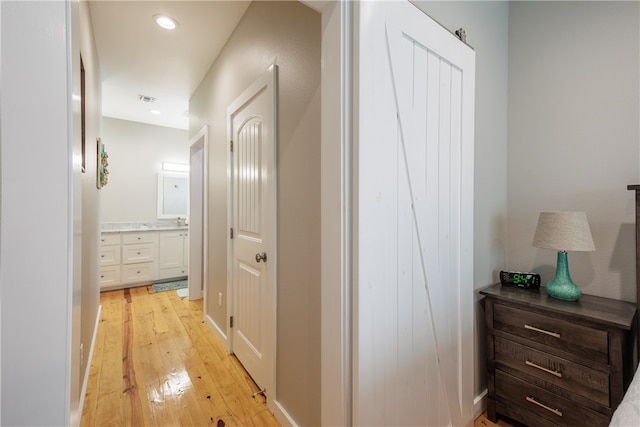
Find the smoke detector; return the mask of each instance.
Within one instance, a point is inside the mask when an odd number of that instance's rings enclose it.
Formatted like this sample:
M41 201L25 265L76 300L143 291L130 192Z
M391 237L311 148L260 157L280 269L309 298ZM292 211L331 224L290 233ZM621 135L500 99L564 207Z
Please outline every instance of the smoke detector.
M156 100L156 98L150 96L142 95L138 95L138 99L141 101L149 103L154 103Z

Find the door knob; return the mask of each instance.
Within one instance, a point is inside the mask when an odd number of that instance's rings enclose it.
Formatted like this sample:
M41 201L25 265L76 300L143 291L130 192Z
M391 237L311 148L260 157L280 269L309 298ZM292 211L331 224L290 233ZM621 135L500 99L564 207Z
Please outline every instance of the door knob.
M267 254L264 252L256 254L255 258L258 263L262 260L263 261L266 263L267 259Z

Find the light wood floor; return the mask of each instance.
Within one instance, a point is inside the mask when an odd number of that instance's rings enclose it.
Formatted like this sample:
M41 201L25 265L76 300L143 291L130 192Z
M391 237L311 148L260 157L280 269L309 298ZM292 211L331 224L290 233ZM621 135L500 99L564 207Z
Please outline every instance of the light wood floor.
M155 294L150 286L101 293L102 310L80 426L214 426L218 427L251 426L280 426L268 409L262 396L251 397L258 389L236 358L228 354L203 322L202 302L179 298L174 290Z
M80 427L97 426L213 426L218 427L255 426L266 427L279 425L264 403L265 399L261 396L251 397L258 389L236 358L229 355L203 322L202 302L179 298L174 290L155 294L150 286L101 293L102 309ZM474 427L513 427L501 420L495 425L483 414L475 420Z
M475 421L474 423L474 427L514 427L513 425L501 419L499 419L497 423L494 423L490 421L490 420L486 418L486 412L485 412L479 416Z

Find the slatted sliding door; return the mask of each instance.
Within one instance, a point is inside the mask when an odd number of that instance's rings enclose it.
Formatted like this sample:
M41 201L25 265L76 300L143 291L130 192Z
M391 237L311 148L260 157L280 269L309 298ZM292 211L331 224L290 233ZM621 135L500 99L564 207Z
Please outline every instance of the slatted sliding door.
M357 42L359 53L358 143L357 262L357 293L355 299L354 398L354 422L359 425L465 425L473 420L473 120L475 60L473 51L409 3L387 2L361 2L359 10L360 33Z

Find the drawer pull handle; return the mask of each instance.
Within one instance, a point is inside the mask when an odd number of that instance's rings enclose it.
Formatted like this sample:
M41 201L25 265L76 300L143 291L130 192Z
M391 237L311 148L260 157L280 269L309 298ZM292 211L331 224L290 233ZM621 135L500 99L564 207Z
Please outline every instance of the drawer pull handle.
M533 397L527 395L526 399L527 401L543 408L550 412L551 412L556 415L562 417L562 413L559 409L555 409L548 406L538 401Z
M532 330L538 332L555 337L555 338L559 338L562 336L558 333L557 333L538 328L527 324L525 324L524 327L526 329Z
M527 365L538 369L553 375L557 377L562 378L562 372L558 371L551 370L536 364L527 360L525 362L526 366Z

